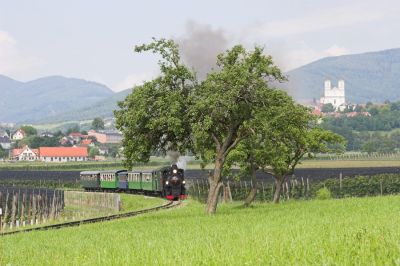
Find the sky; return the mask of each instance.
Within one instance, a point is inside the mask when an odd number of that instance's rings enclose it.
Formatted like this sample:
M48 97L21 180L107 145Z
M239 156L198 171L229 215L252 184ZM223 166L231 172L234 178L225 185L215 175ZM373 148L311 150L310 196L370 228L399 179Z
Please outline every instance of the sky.
M324 57L375 51L400 47L400 0L382 0L378 1L360 0L345 1L297 0L264 1L252 0L243 1L235 0L203 1L163 0L136 1L122 0L109 1L103 0L70 0L66 1L42 0L0 0L0 74L22 81L27 81L51 75L59 75L84 79L103 83L116 92L135 86L157 75L157 57L151 54L136 54L133 49L135 45L150 42L152 37L161 38L172 38L178 42L184 52L184 59L196 68L213 60L215 54L239 43L249 48L259 45L265 47L265 52L272 55L274 60L283 70L287 71Z

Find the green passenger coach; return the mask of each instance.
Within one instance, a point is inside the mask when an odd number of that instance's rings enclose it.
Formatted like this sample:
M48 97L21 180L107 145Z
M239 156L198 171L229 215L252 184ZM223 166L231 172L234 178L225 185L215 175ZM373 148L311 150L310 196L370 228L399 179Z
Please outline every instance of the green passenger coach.
M109 171L101 171L100 174L100 187L103 189L114 189L118 188L118 182L119 180L118 175L121 174L128 172L125 170L111 170Z
M84 189L96 189L100 188L100 171L84 171L80 173L81 184Z

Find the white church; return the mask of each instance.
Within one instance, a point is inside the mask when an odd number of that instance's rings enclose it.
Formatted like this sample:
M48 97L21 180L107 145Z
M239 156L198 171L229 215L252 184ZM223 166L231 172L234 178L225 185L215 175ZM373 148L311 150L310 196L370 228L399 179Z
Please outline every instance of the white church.
M330 80L325 80L324 85L324 96L320 98L320 103L322 104L326 104L331 103L336 110L343 108L344 108L345 104L345 84L344 80L339 80L338 82L338 86L333 88Z

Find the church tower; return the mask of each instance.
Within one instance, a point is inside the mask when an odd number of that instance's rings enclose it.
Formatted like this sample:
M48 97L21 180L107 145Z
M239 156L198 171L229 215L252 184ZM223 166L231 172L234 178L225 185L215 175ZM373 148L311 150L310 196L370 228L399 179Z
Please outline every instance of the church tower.
M331 81L329 80L325 80L324 85L324 96L320 99L321 104L326 104L331 103L336 110L338 110L340 106L344 106L345 104L345 83L343 79L338 80L338 87L333 87L332 89Z

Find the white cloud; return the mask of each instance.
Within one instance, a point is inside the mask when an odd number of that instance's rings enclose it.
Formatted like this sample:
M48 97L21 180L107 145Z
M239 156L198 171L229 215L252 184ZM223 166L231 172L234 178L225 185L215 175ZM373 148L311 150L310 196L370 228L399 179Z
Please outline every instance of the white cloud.
M142 73L135 73L130 75L126 77L121 81L112 86L112 90L117 91L121 91L127 89L132 88L135 86L141 85L146 81L148 81L154 78L154 73L146 72Z
M0 30L0 73L2 74L14 76L27 70L36 67L41 66L44 62L43 60L33 56L29 56L22 54L20 50L18 49L17 42L8 32Z
M345 26L374 21L384 18L385 16L384 12L377 9L371 8L367 9L357 5L345 6L322 10L314 10L310 13L305 13L301 16L294 18L263 23L254 24L248 27L243 31L242 35L247 36L261 35L267 37L285 37L319 31L335 27Z

